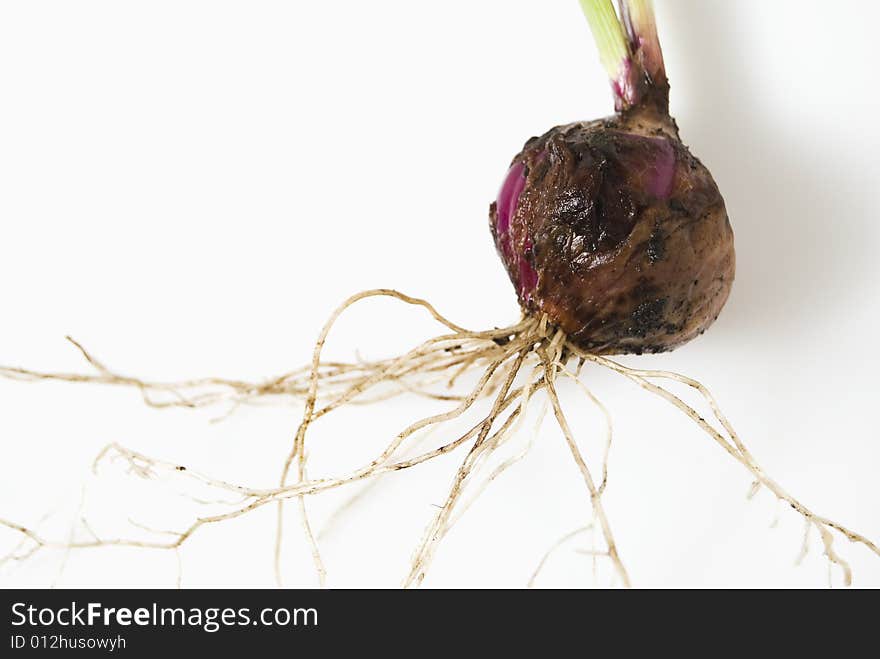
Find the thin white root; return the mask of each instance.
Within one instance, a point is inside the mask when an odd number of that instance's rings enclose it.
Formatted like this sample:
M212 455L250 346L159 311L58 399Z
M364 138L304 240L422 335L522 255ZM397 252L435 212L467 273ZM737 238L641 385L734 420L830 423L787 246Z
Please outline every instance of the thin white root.
M603 417L605 424L605 435L604 448L602 462L602 479L597 491L600 496L604 493L608 482L608 466L613 437L613 422L609 411L605 406L592 392L583 382L579 374L573 373L569 370L560 362L556 362L556 366L561 372L574 381L591 402L599 409Z
M383 476L390 472L384 472L370 479L365 486L361 487L359 491L349 497L338 507L334 511L326 521L318 533L316 538L318 542L333 534L339 525L341 519L352 511L365 497L378 488L383 481ZM438 426L433 426L420 434L413 442L408 453L412 457L416 457L416 451L421 448L436 432Z
M151 381L125 375L109 369L73 338L65 337L97 373L41 372L18 367L0 366L0 377L26 382L53 381L105 385L132 388L139 391L146 405L159 409L181 407L193 409L228 404L228 410L215 418L214 422L223 420L244 405L264 405L268 402L299 403L308 395L312 368L304 367L257 382L226 378L210 377L178 381ZM318 379L321 384L321 398L330 398L359 387L369 389L364 383L371 381L392 385L388 389L372 397L346 401L351 404L368 404L407 393L437 400L449 400L454 397L447 393L432 391L433 386L445 384L443 377L430 368L422 369L422 365L416 361L409 365L412 372L420 372L423 376L418 379L404 379L410 374L406 371L392 372L390 360L349 362L324 362L318 366ZM447 355L447 364L435 359L434 369L463 365L465 371L481 356L453 351Z
M419 585L423 580L439 543L448 531L450 517L463 491L466 481L484 452L491 453L500 441L501 434L505 431L504 427L486 442L493 424L503 409L503 404L527 354L532 350L528 347L521 350L511 366L491 411L483 425L475 442L456 474L444 504L438 511L415 555L410 571L404 583L405 587ZM524 395L530 395L532 386L526 388Z
M831 564L837 565L843 573L844 582L848 587L852 582L852 570L846 561L834 551L832 530L836 531L852 542L863 545L880 558L880 547L863 536L825 517L817 515L792 496L766 474L753 457L719 407L715 399L705 386L691 378L667 371L632 369L606 358L587 354L571 345L572 351L587 360L603 366L623 375L643 388L671 403L689 417L724 450L747 469L761 486L765 487L779 499L785 502L818 530L822 539L826 556ZM668 390L653 383L649 379L666 379L684 384L698 391L708 404L726 436L710 424L694 409Z
M588 531L593 530L593 525L591 524L570 532L562 537L549 548L542 557L532 574L527 583L527 588L534 588L536 580L540 575L549 559L559 548L572 539ZM596 552L590 550L589 555L594 557ZM600 555L606 555L603 551Z
M283 466L279 484L279 488L285 488L292 464L297 463L297 482L303 481L307 458L305 443L308 428L317 418L341 405L387 377L389 372L406 365L414 358L419 358L436 350L436 345L451 341L459 344L471 340L485 341L514 335L519 328L515 327L495 332L471 332L453 323L438 313L429 302L388 289L376 289L363 292L352 296L336 309L325 324L314 347L308 389L302 421L299 426L291 449ZM451 330L453 334L436 338L395 360L391 360L387 367L379 370L373 375L355 384L322 409L316 411L321 355L330 332L341 315L354 304L368 297L393 297L408 304L425 308L433 318ZM393 454L406 438L424 427L457 417L468 409L480 395L497 368L512 353L508 345L501 358L491 362L477 389L455 410L446 414L428 418L414 424L399 434L397 438L368 469L376 469ZM283 500L279 500L277 506L276 535L274 558L276 582L281 585L281 563L283 528ZM319 577L323 585L324 571L319 550L310 529L305 507L300 496L300 514ZM482 354L468 356L466 363L471 364L495 355L499 346L492 340ZM519 325L527 328L529 323L525 322Z
M617 573L625 587L630 587L631 583L626 569L619 555L607 516L601 501L601 496L571 431L563 411L555 388L556 368L555 364L556 358L547 356L539 348L539 354L544 362L548 393L557 421L587 487L595 516L598 521L606 543L606 551L614 566Z
M527 443L517 453L498 464L486 478L476 487L471 495L460 508L458 512L449 524L450 530L458 522L488 487L500 476L511 467L523 460L529 453L533 447L539 434L549 406L549 401L545 400L539 411L537 418ZM499 438L493 444L493 451L516 435L525 417L527 407L530 401L530 396L526 393L521 399L517 417L513 425L503 433L499 433Z

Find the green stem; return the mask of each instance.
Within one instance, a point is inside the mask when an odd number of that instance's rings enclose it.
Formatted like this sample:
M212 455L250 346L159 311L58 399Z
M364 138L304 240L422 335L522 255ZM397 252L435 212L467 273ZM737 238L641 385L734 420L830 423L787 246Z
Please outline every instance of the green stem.
M610 79L615 99L616 110L623 112L637 107L663 115L668 115L668 85L657 33L652 0L618 0L621 18L619 19L611 0L579 0L592 32L599 52L601 61Z
M611 79L617 80L630 58L629 48L620 23L613 7L611 0L580 0L581 6L593 33L594 39L598 48L602 64Z

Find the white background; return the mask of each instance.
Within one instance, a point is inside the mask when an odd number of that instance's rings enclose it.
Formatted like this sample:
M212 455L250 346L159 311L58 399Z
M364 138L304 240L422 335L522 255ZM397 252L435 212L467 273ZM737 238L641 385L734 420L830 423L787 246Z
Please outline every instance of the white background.
M208 375L260 379L305 363L326 314L352 291L384 285L428 298L455 321L480 330L517 320L516 300L491 244L485 215L510 159L526 139L556 124L608 114L612 101L584 19L575 0L262 2L3 2L0 12L0 364L76 372L88 369L62 337L70 333L111 367L146 378L171 379ZM730 303L708 335L671 354L622 361L683 371L708 384L768 472L805 503L877 540L880 536L877 355L880 144L875 40L880 8L867 2L657 0L659 23L672 89L672 107L686 141L711 169L723 191L736 235L739 270ZM64 541L87 483L85 510L99 534L140 534L125 517L165 529L191 519L192 508L167 493L168 483L88 476L91 459L110 440L237 482L272 487L301 412L297 407L243 409L222 423L208 423L225 409L157 411L145 408L135 390L0 381L0 514ZM826 586L829 574L814 535L810 557L795 568L803 522L765 492L748 502L749 475L675 410L618 377L590 370L590 383L615 416L616 434L606 506L625 561L636 586ZM548 421L532 454L496 482L442 544L426 586L523 586L546 548L590 516L582 482L560 438ZM454 470L454 460L388 478L348 513L322 542L331 586L396 585ZM272 508L198 533L181 553L182 585L271 585ZM2 584L175 584L178 567L173 553L104 549L74 553L46 552L0 571ZM376 407L357 407L314 430L314 475L338 473L371 456L382 441L425 410L421 403L403 399ZM418 313L380 300L351 313L327 348L332 357L385 356L405 350L437 330ZM607 565L591 574L587 535L554 553L538 586L608 585ZM315 585L308 555L292 516L284 560L286 584ZM575 389L561 391L586 451L598 454L599 426ZM838 540L860 586L880 586L880 558ZM317 528L349 492L312 502ZM18 539L0 530L2 549Z

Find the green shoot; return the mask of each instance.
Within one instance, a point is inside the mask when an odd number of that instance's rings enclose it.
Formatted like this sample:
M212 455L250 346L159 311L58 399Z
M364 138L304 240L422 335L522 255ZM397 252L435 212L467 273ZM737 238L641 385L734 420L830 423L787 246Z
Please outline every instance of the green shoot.
M588 21L599 51L601 62L612 82L618 80L630 56L629 48L620 23L613 7L611 0L580 0L581 6Z

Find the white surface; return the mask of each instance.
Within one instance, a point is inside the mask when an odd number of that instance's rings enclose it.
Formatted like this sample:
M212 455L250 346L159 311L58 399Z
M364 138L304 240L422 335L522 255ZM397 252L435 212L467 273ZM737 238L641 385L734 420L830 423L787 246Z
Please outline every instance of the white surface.
M487 232L486 213L510 159L526 139L556 124L607 114L612 102L585 23L575 0L515 1L260 3L176 0L169 2L24 2L0 4L0 310L0 363L47 370L86 370L62 337L71 333L110 366L148 378L171 379L210 374L258 379L305 363L323 319L348 293L388 285L430 299L450 318L477 329L514 321L516 304ZM715 327L703 338L672 354L624 361L682 371L708 384L768 472L809 506L876 539L880 538L877 354L880 144L874 39L880 11L872 2L658 0L660 27L672 88L672 104L685 140L713 171L727 202L737 239L738 271L732 298ZM0 382L0 513L63 541L85 482L89 519L118 515L112 533L136 532L125 516L165 529L192 513L157 484L132 489L130 481L88 477L90 461L110 440L238 482L272 487L301 411L295 408L242 410L220 425L207 422L222 411L150 411L133 391L71 385ZM606 504L624 559L637 586L825 586L829 575L815 537L809 559L795 568L803 522L787 508L778 508L766 493L747 503L748 475L676 411L611 374L593 373L592 388L610 407L617 425ZM550 421L533 453L493 485L442 545L426 586L523 586L545 550L589 514L582 483ZM452 461L391 477L348 515L323 544L331 586L396 585L452 474ZM271 584L272 509L242 519L199 532L181 552L184 584ZM106 549L72 554L60 573L61 552L47 552L0 572L2 584L174 584L177 567L172 553ZM425 407L403 400L373 408L354 408L314 432L315 476L353 466ZM339 357L392 355L436 331L419 313L376 301L351 314L328 349ZM606 585L609 572L602 564L594 582L584 539L557 552L538 584L550 586ZM314 585L309 559L291 516L285 561L287 584ZM598 427L573 388L562 390L585 448L598 453ZM839 540L861 586L880 586L880 559ZM318 526L341 497L313 504ZM17 539L0 531L3 548Z

